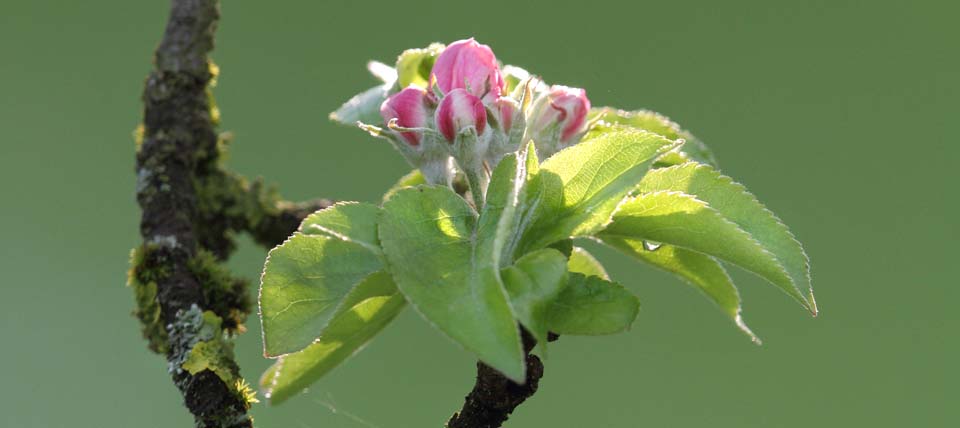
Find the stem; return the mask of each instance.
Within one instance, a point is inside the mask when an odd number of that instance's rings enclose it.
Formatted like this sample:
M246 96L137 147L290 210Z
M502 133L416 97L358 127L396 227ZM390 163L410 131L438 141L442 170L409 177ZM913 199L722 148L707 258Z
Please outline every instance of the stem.
M510 380L494 369L481 362L477 362L477 375L474 387L466 397L462 409L453 415L447 423L447 428L496 428L501 426L515 409L537 391L539 381L543 375L543 364L537 356L530 354L536 343L532 336L523 329L523 342L526 355L527 373L526 382L521 385ZM556 339L556 335L551 335L551 341Z
M454 157L464 173L465 177L470 188L470 192L475 208L479 211L483 208L485 201L485 195L489 181L489 173L485 170L482 157L478 154L486 150L481 150L477 147L480 141L475 129L469 128L457 136L453 146Z

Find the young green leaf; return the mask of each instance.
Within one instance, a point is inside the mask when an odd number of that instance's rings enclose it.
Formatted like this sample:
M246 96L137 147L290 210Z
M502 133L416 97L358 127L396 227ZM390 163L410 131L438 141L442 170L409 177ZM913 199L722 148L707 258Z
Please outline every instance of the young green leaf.
M425 178L419 169L415 169L403 176L387 190L382 199L383 202L387 201L395 192L406 187L411 187L423 184L428 184Z
M563 335L602 335L618 333L629 329L638 314L639 302L636 296L619 284L605 280L597 276L587 276L577 273L569 273L567 284L554 301L548 316L548 326L550 331Z
M539 161L534 142L530 141L525 148L517 153L518 168L522 167L522 171L518 170L519 178L512 183L519 191L516 197L516 205L515 210L509 218L510 224L505 224L501 235L505 240L500 248L501 254L501 267L509 265L514 260L524 254L518 253L517 249L521 242L524 231L528 229L535 218L540 197L538 196L540 189L534 180L539 172ZM500 170L499 164L497 170Z
M479 238L483 238L489 235L491 239L478 240L478 244L486 245L481 250L481 254L490 253L499 268L509 265L512 261L511 254L504 251L510 242L514 240L519 233L522 226L518 213L520 206L520 194L527 178L526 165L526 153L512 153L503 157L492 173L486 196L486 202L483 206L478 227Z
M635 241L630 241L629 246L625 241L616 247L627 254L661 269L674 274L696 287L719 307L745 333L755 342L759 344L760 340L748 327L742 319L740 297L736 287L722 265L715 259L707 255L666 244L653 245L641 243L637 246Z
M420 186L397 191L384 205L379 227L381 243L391 272L399 288L421 315L447 335L478 356L483 361L515 381L522 382L525 377L525 366L518 329L499 275L499 258L496 249L496 229L501 219L492 218L507 211L504 207L493 208L480 219L466 202L447 187Z
M271 252L262 279L260 304L266 354L274 356L302 349L325 332L324 328L333 311L343 306L340 300L362 279L372 272L382 269L376 224L380 208L370 204L353 202L342 202L311 214L301 224L298 233Z
M566 283L567 270L566 266L567 260L562 253L553 249L543 249L528 254L518 259L514 265L501 270L501 277L510 297L510 303L518 319L534 337L541 349L546 350L548 330L547 318L554 300Z
M660 191L651 193L644 193L625 202L615 215L612 223L596 236L603 242L629 253L641 250L646 246L669 244L706 254L737 265L768 280L803 303L803 297L797 291L780 262L747 232L702 201L681 192Z
M608 123L626 125L653 132L673 140L682 139L686 142L683 146L666 154L656 161L655 167L661 167L681 163L691 160L710 165L717 166L716 158L709 148L700 140L691 133L683 129L677 124L664 115L648 110L626 111L607 107L591 109L591 120L602 120Z
M378 61L372 60L367 63L367 68L370 74L385 84L393 84L398 80L397 70L393 67Z
M651 171L641 182L638 188L640 192L667 191L680 191L694 196L698 199L707 203L714 209L748 233L778 260L789 276L792 283L789 287L782 285L793 296L801 294L799 301L816 316L817 309L810 278L809 261L801 245L781 220L763 205L742 185L723 175L709 166L692 163Z
M444 45L435 42L426 48L418 49L409 49L403 52L398 58L396 67L398 76L399 87L404 88L412 84L420 87L427 88L429 84L430 77L430 73L437 56L443 51Z
M404 297L398 291L389 274L381 270L370 275L357 285L345 298L342 305L330 322L323 335L313 343L301 351L282 356L265 372L260 381L261 387L271 404L279 404L307 387L354 354L396 317L405 305Z
M579 273L588 276L596 276L609 281L609 276L601 263L591 254L586 250L580 247L574 247L568 262L567 269L571 272Z
M380 208L371 204L355 202L339 202L332 206L318 211L310 215L301 222L299 232L308 235L324 235L359 244L376 254L380 253L379 243L377 237L377 222L379 215Z
M615 127L608 132L593 134L592 138L563 150L545 161L529 184L530 189L524 204L533 208L529 226L526 230L517 255L544 247L554 242L576 236L587 236L603 228L624 197L635 188L655 158L676 147L680 144L651 132L625 127Z
M295 233L287 241L270 251L261 280L260 299L259 298L265 356L274 357L301 350L314 341L324 330L344 296L365 277L383 268L380 257L361 244L327 236Z
M389 92L393 86L393 82L376 86L354 96L334 112L330 113L329 118L336 122L350 126L356 126L357 122L372 124L383 123L379 111L381 104L387 99Z

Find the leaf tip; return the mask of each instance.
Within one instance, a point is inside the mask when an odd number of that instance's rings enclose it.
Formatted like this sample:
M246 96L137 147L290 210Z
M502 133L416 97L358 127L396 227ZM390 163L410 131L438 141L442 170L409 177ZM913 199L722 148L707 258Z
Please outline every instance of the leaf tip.
M734 319L735 322L738 328L745 333L746 333L753 343L759 346L762 346L762 341L747 325L740 314L738 313Z

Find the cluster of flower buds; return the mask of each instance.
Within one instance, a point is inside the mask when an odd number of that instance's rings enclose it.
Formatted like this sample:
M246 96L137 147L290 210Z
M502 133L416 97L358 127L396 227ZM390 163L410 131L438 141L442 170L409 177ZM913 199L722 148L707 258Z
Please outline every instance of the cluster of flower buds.
M389 132L382 134L391 139L412 165L419 168L429 183L449 184L456 173L462 173L469 183L475 203L481 204L490 173L504 155L518 150L530 141L534 142L541 158L545 158L562 149L578 142L586 130L586 117L591 105L583 89L558 86L547 87L537 78L516 67L507 66L502 71L492 50L471 38L452 43L436 55L428 77L429 88L412 84L389 96L381 105L380 113Z

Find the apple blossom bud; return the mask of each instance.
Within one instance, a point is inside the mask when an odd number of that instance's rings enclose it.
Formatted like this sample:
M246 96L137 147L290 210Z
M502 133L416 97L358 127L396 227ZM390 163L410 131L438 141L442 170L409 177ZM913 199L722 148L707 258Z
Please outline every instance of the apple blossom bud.
M511 98L505 97L499 97L494 103L495 110L497 113L497 119L501 130L505 133L509 134L513 124L514 119L519 111L519 103Z
M484 160L491 170L497 166L504 155L519 150L525 128L525 119L518 101L510 97L505 96L497 99L488 107L488 117L489 127L495 130L489 134L487 151L484 155Z
M487 121L486 110L480 99L463 89L459 88L450 91L442 100L435 114L437 128L446 140L450 143L454 143L458 134L469 127L473 127L478 135L483 134Z
M422 128L426 126L428 117L429 100L424 89L413 86L409 86L390 97L381 104L380 113L386 125L396 118L396 125L403 128ZM405 131L398 134L411 145L415 147L419 145L422 137L422 133L413 131Z
M468 89L471 94L478 97L499 97L505 88L505 83L493 51L488 46L477 43L474 38L453 42L438 56L432 68L431 79L444 94L459 88Z
M541 135L545 132L552 133L559 131L559 144L564 145L570 144L581 133L586 122L586 116L590 108L590 102L586 95L586 91L579 88L572 88L558 85L554 85L544 99L539 100L535 107L531 123L534 133Z

